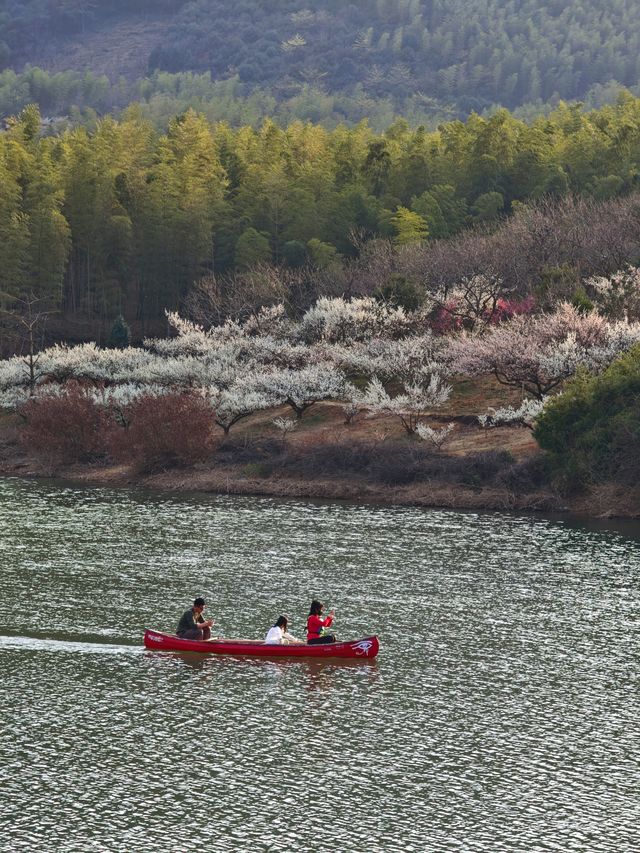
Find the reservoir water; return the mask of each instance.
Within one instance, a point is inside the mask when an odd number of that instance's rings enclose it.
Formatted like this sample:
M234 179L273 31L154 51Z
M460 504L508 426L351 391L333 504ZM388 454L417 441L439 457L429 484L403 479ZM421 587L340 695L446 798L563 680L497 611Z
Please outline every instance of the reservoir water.
M638 688L640 539L639 526L584 523L565 519L218 496L172 496L6 480L0 483L0 850L182 853L200 845L210 851L376 853L389 851L511 853L542 851L637 851L640 847L640 721ZM290 615L292 633L302 635L310 598L317 596L338 610L337 631L341 639L379 633L382 650L376 663L273 662L145 652L141 644L144 626L173 631L181 613L199 593L206 596L220 636L261 637L282 611Z

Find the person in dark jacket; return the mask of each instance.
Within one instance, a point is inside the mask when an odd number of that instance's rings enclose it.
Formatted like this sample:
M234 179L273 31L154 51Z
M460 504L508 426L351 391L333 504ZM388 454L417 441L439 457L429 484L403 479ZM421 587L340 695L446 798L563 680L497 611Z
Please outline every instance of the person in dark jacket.
M203 612L206 605L205 599L199 596L194 600L192 608L186 611L182 616L178 624L176 633L179 638L193 640L209 640L211 637L211 628L215 621L211 619L205 619Z

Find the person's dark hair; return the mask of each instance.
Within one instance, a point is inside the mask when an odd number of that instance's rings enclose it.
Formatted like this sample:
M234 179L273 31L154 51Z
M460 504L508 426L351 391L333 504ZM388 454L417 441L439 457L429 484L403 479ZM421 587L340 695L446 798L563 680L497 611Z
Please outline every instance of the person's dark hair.
M196 597L194 601L193 606L196 607L201 606L205 606L206 602L204 598L202 597Z
M314 599L311 603L310 607L309 616L316 615L320 615L324 606L323 603L318 600Z
M283 615L278 617L274 627L281 627L286 633L288 625L288 618Z

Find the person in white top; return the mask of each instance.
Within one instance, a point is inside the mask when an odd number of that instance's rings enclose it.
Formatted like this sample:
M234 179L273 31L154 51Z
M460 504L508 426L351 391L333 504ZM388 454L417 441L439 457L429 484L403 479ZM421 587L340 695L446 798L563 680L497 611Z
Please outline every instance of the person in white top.
M300 640L289 634L287 630L288 626L288 620L286 616L279 616L275 624L269 630L265 638L265 644L304 644L304 641Z

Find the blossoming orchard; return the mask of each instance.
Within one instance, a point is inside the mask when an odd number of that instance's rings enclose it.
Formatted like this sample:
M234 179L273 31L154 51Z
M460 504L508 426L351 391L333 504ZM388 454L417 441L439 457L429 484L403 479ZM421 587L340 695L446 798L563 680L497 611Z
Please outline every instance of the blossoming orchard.
M65 399L70 383L108 416L126 425L128 408L145 400L185 394L198 399L213 423L226 434L240 421L256 412L288 405L295 422L322 399L341 402L347 424L363 411L367 416L390 415L398 418L406 431L440 448L451 430L433 431L423 421L447 401L453 385L462 378L488 375L521 392L521 406L477 412L479 428L510 422L532 426L549 396L560 393L564 382L580 368L597 373L640 340L640 323L629 321L627 305L637 299L640 277L635 269L610 278L588 282L596 305L586 312L564 302L548 313L535 313L532 300L522 309L507 311L496 280L477 277L411 311L371 298L321 298L297 322L288 316L283 305L265 307L244 321L230 320L207 329L170 312L167 317L173 333L165 339L147 339L141 347L102 349L92 343L73 346L55 345L28 358L17 356L0 362L0 407L21 411L53 397ZM443 330L443 309L454 320ZM613 306L610 320L604 312Z

